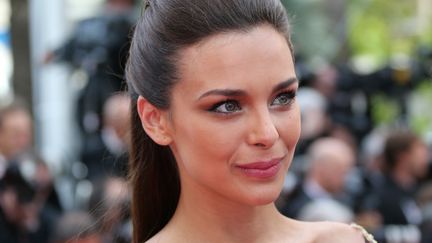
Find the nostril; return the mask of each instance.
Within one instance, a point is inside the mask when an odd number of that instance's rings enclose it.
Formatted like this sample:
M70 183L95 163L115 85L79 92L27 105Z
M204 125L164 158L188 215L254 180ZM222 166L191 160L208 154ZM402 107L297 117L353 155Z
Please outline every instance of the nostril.
M255 146L260 147L265 147L265 144L261 143L256 143Z

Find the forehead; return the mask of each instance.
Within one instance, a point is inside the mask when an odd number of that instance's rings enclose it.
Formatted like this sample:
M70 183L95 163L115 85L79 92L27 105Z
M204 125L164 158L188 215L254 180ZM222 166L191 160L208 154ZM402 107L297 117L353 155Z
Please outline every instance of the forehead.
M210 86L213 88L226 88L227 84L233 85L237 81L244 81L250 85L253 80L268 81L275 81L280 82L295 76L293 63L288 43L285 37L270 26L266 25L262 25L243 32L240 31L223 33L212 36L199 43L184 49L180 52L179 71L180 75L180 86L183 83L188 83L196 87L197 85L205 87Z

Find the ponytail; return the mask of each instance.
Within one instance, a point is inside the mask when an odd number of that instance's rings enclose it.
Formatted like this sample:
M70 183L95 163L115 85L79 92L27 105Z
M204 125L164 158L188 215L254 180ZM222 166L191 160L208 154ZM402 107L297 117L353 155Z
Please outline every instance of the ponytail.
M154 142L143 130L137 111L137 96L141 95L153 105L159 109L170 110L171 95L172 89L181 78L178 61L183 49L198 43L208 37L220 33L231 31L246 31L263 24L269 24L285 37L291 48L288 18L284 8L280 0L150 0L146 0L141 17L135 27L126 68L126 75L129 89L132 94L132 121L130 161L129 175L132 188L133 243L141 243L149 239L165 226L174 213L179 199L180 191L180 184L177 166L172 153L168 147L160 146Z
M132 139L129 166L129 178L132 188L132 196L131 203L133 230L133 243L141 243L148 240L165 226L174 213L179 199L180 191L179 177L175 160L169 147L156 144L145 132L141 125L141 122L137 110L137 104L136 99L132 99L131 111L132 117L132 121L131 125L132 131Z

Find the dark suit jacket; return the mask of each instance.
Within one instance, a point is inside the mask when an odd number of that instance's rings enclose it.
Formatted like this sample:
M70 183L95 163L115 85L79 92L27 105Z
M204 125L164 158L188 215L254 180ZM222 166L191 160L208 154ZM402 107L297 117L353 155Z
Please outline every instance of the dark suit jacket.
M379 189L376 195L378 199L378 205L377 209L382 215L384 224L403 225L416 223L415 220L417 212L415 211L418 209L415 203L414 198L415 192L415 188L404 188L399 185L389 176L385 176L383 183Z

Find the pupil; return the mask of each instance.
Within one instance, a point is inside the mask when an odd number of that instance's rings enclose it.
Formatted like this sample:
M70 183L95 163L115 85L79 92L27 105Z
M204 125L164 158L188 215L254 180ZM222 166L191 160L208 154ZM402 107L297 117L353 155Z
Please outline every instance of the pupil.
M229 111L233 111L235 108L234 104L232 103L227 103L226 105L226 109Z

